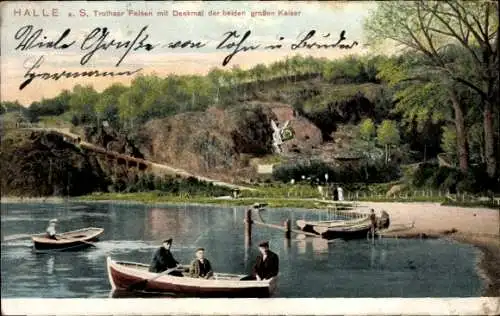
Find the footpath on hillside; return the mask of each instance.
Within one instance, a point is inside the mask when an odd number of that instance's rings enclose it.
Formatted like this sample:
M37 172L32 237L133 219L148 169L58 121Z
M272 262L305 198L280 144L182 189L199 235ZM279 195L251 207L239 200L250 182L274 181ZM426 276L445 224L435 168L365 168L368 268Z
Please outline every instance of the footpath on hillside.
M178 175L185 178L192 177L200 181L211 183L214 185L233 189L246 190L256 190L249 187L237 185L205 177L192 174L184 170L173 167L165 164L159 163L144 159L137 158L116 152L108 150L100 146L81 140L81 136L71 132L69 128L55 128L33 127L29 127L27 128L17 128L19 129L53 133L73 139L73 140L78 139L78 145L89 150L100 153L104 153L131 161L143 163L149 166L154 174L160 175L169 174Z

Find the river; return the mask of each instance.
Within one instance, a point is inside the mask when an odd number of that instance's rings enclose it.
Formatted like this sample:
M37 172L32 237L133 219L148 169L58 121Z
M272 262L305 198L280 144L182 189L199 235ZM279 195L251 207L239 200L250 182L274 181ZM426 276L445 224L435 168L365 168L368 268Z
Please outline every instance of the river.
M372 244L366 240L340 241L329 242L316 238L298 239L295 235L287 242L283 232L270 228L254 226L251 247L246 247L243 228L244 208L183 205L155 207L133 204L94 203L67 203L57 204L42 203L38 204L13 203L1 205L1 297L76 298L109 297L111 288L106 273L106 257L110 256L114 259L149 263L154 250L168 237L174 238L172 252L178 261L187 264L193 258L196 247L204 247L215 272L248 273L258 252L257 242L269 239L271 248L280 257L280 277L276 297L459 297L480 296L482 285L474 267L479 252L474 247L442 239L433 240L381 239ZM32 244L27 234L43 232L50 218L59 218L58 231L68 231L91 226L105 228L104 234L96 247L76 252L34 253L31 248ZM267 222L281 223L286 219L326 219L326 214L312 211L284 209L263 211L262 216Z

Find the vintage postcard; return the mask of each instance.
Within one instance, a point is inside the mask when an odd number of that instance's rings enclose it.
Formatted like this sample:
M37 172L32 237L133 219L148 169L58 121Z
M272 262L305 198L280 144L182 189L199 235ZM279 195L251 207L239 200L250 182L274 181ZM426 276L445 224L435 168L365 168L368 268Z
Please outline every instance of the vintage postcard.
M310 2L252 1L153 1L8 1L1 3L1 280L2 315L201 315L205 314L386 315L491 315L500 314L500 187L499 9L497 1L332 1Z

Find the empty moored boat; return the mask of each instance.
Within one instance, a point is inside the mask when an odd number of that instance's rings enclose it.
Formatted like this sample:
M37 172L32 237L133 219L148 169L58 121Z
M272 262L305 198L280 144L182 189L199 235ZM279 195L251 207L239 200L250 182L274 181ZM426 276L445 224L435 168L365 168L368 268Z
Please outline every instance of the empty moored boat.
M89 227L87 228L81 229L58 234L56 236L57 239L53 239L49 238L44 234L33 235L32 239L34 243L34 247L35 251L61 251L76 250L92 246L92 242L98 241L98 237L105 231L101 228Z
M115 261L108 257L107 264L108 277L113 291L134 291L148 293L167 293L181 296L202 297L270 297L276 289L277 277L267 280L255 281L257 280L241 280L245 275L221 273L214 273L214 277L210 279L198 278L191 278L185 270L183 277L168 275L161 275L148 271L149 266L145 264L132 262ZM144 285L136 289L134 285L142 283Z
M363 216L365 217L360 218L344 220L340 220L318 221L313 221L297 220L296 223L297 225L302 231L312 233L319 234L313 227L327 227L325 228L334 227L340 227L353 225L361 223L367 220L367 216Z
M356 223L347 225L329 226L313 226L314 233L320 234L322 238L329 239L334 239L339 238L347 240L350 239L355 239L366 238L371 229L371 223L370 219L364 219L363 221Z

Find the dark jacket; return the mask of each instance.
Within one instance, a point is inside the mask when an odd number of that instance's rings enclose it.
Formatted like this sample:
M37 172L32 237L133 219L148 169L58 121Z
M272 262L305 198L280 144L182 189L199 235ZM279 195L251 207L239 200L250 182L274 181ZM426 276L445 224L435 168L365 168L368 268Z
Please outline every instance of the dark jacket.
M191 277L195 278L204 277L209 277L213 275L213 273L211 265L209 261L210 260L204 259L204 264L200 264L202 263L197 259L194 259L191 263L189 272L190 276Z
M279 271L279 259L277 255L273 252L269 250L267 254L266 260L264 262L262 254L258 255L253 270L254 274L259 276L262 279L269 279L272 277L277 275Z
M152 261L150 265L149 272L161 273L162 272L168 269L176 267L178 263L174 258L171 252L163 247L159 247L161 248L157 249L153 257Z

